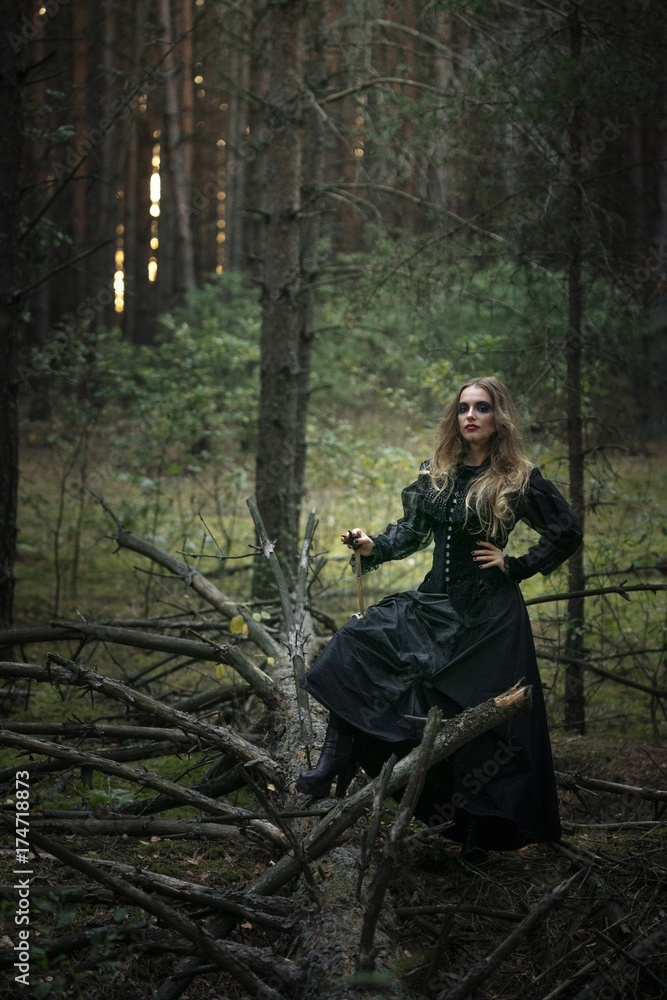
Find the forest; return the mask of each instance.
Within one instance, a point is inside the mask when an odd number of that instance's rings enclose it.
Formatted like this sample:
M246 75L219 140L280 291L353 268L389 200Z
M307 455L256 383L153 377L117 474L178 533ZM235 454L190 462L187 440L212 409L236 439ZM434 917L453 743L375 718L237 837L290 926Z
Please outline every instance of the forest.
M393 998L583 1000L667 996L667 676L666 672L667 474L667 7L650 0L322 0L0 0L0 777L0 991L5 997L196 1000ZM340 535L358 524L374 534L401 516L401 492L432 451L442 409L462 382L484 375L498 376L513 390L532 460L566 495L584 530L584 544L561 568L523 583L550 722L563 840L495 854L489 867L472 873L461 863L444 822L432 829L414 816L428 771L504 721L530 711L533 692L524 683L449 720L430 714L420 746L373 777L360 770L344 799L309 799L295 790L297 775L316 761L327 720L299 682L341 624L389 594L417 587L433 557L427 549L357 580ZM512 553L532 542L521 524L509 540Z

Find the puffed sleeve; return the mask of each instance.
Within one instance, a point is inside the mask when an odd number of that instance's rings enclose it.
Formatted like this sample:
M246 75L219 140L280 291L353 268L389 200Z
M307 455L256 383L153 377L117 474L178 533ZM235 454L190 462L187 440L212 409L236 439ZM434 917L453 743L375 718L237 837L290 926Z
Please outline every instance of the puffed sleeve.
M525 555L518 557L506 556L506 565L509 578L517 583L539 572L546 576L569 558L581 545L583 534L572 509L553 483L543 477L536 467L532 472L527 489L520 499L516 511L517 520L523 521L540 534L540 540Z
M427 546L432 538L432 528L430 519L424 511L422 503L425 489L431 484L428 469L429 462L424 462L421 467L418 479L403 490L401 496L404 515L395 523L389 524L383 533L372 537L374 548L370 556L360 558L363 572L374 569L386 561L402 559Z

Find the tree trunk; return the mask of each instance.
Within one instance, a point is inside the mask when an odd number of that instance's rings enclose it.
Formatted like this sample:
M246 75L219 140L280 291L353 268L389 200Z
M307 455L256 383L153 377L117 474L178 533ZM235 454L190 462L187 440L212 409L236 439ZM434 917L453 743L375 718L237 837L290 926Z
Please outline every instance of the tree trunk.
M191 192L187 177L180 121L180 107L171 11L171 0L159 0L159 16L161 21L162 35L160 50L163 57L162 69L165 77L165 101L164 114L166 126L166 136L162 148L170 178L175 214L175 230L176 246L174 274L174 283L178 291L183 291L195 286L194 254L191 224Z
M249 55L247 49L240 42L250 34L250 15L246 3L228 16L231 26L231 35L226 44L228 72L230 76L229 87L227 141L224 160L225 169L224 232L224 269L238 271L243 268L245 248L244 186L245 174L244 152L247 148L246 129L248 122Z
M19 375L17 361L19 304L16 297L18 278L19 224L19 177L23 145L23 119L19 61L24 50L21 33L22 19L28 5L11 0L0 0L0 120L4 123L0 148L0 297L0 424L2 431L0 438L0 622L5 627L12 623L17 532L17 505L19 446L18 419L18 393ZM2 649L3 656L11 651Z
M276 544L278 555L287 571L293 566L298 534L296 467L297 411L300 385L299 356L300 206L302 176L304 53L304 3L300 0L287 0L283 3L271 3L267 9L270 41L267 125L271 138L266 148L267 176L264 227L261 356L261 375L256 476L257 503L268 534ZM274 589L263 560L257 561L253 588L257 595Z
M297 407L295 470L296 500L296 523L298 527L304 489L307 451L307 415L310 398L310 378L314 331L315 285L319 271L319 244L322 214L321 196L324 184L324 168L325 148L323 123L319 108L313 101L304 113L306 132L304 148L303 182L302 186L303 212L301 223L301 285L299 297L299 332L298 351L299 383ZM328 2L309 7L307 88L316 101L326 88L327 76L325 53L326 25Z
M578 79L574 83L575 97L569 133L570 247L568 270L568 328L565 348L567 371L566 377L568 457L571 505L583 529L585 508L583 426L581 399L583 343L582 338L583 295L582 288L582 240L583 210L581 181L582 113ZM566 668L565 712L564 717L565 726L583 734L585 727L584 671L577 662L569 662ZM565 648L566 655L574 660L582 660L584 656L584 597L571 597L568 602L568 621ZM582 40L582 26L576 6L570 15L570 49L574 74L578 74ZM583 547L570 558L568 566L568 588L572 593L585 590Z

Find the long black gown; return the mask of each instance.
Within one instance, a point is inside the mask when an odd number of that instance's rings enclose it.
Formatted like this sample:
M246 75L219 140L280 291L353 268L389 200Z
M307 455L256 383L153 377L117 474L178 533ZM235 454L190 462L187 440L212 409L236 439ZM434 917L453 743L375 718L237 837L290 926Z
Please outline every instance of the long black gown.
M403 558L434 541L433 565L418 589L390 595L368 609L364 619L353 618L337 631L306 676L304 686L313 697L354 727L356 759L373 776L392 752L402 756L420 741L424 718L435 704L447 719L506 690L519 680L534 686L532 711L510 720L469 743L448 760L431 768L415 814L431 826L453 821L445 836L462 842L469 816L481 817L481 846L487 849L512 850L529 843L556 841L561 837L557 798L545 708L530 623L518 582L534 574L551 572L579 548L583 536L571 509L554 485L533 468L527 489L513 504L515 520L527 522L541 537L523 557L507 557L505 573L494 567L483 569L473 561L472 551L484 536L474 512L465 510L465 497L472 479L487 467L488 461L479 467L462 467L448 495L434 489L424 462L417 480L402 492L404 516L376 537L372 556L361 558L364 572L388 560Z

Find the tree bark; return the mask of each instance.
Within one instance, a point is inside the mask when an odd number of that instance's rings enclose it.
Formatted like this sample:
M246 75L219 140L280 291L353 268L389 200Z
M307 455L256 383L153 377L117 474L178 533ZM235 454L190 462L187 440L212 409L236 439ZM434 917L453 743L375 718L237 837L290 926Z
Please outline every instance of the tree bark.
M187 175L180 121L180 107L177 74L178 67L174 52L176 43L173 36L171 6L171 0L159 0L159 16L161 21L162 35L160 49L164 58L162 66L165 77L165 101L166 141L163 145L163 154L170 177L174 199L176 240L177 246L174 263L174 278L179 290L184 291L195 286L194 251L191 223L191 191Z
M24 137L21 77L21 59L24 48L22 34L22 17L28 12L28 4L14 0L0 0L0 120L2 124L2 141L0 145L0 285L0 415L0 436L0 627L6 627L12 624L15 579L14 570L16 557L18 469L19 458L18 401L19 374L17 356L19 333L19 303L15 297L18 287L20 204L19 180ZM11 649L0 649L0 655L11 656Z
M583 530L585 509L582 392L583 323L582 250L583 203L581 170L582 122L583 113L578 75L581 71L582 29L579 9L574 4L569 15L570 49L572 64L574 99L568 138L570 218L568 277L568 326L565 347L566 364L567 424L568 459L571 506ZM573 597L568 600L567 613L568 618L565 651L571 662L566 665L564 722L566 727L583 734L585 730L585 705L584 672L576 661L584 658L584 630L585 622L584 601L583 597ZM574 592L585 589L583 546L570 559L568 565L568 589Z
M304 36L305 4L302 0L268 3L267 12L270 39L268 107L266 125L271 137L266 149L267 175L264 225L260 394L256 467L256 498L262 519L285 571L290 571L297 548L298 527L296 516L298 502L296 476L297 413L301 378L299 368L300 223L303 140ZM274 584L264 560L258 559L253 586L254 595L267 595L273 592Z
M307 416L310 403L310 381L315 333L314 327L315 287L319 273L319 247L323 209L322 192L324 187L325 141L322 111L317 102L327 87L326 25L329 3L309 4L307 25L308 33L308 53L306 75L307 90L310 99L304 111L305 134L304 139L302 190L302 213L300 223L300 263L301 275L298 303L298 385L296 421L295 468L296 523L298 528L304 491L307 453Z

